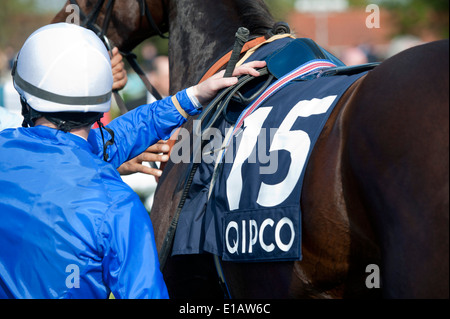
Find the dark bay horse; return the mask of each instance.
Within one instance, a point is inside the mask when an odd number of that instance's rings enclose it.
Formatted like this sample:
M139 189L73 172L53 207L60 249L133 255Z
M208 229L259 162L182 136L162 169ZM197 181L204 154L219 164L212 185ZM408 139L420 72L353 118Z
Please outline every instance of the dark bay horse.
M307 166L301 195L303 260L294 262L249 263L222 263L231 297L239 298L449 298L449 41L445 40L431 43L407 50L389 59L352 85L337 104L320 135ZM170 31L169 50L172 93L196 83L209 66L232 46L236 28L245 26L255 35L262 35L272 28L274 21L262 0L147 0L146 5L161 31ZM222 297L211 255L170 256L163 271L171 297ZM189 165L169 162L160 181L151 214L159 249L180 200ZM156 34L141 14L144 1L117 1L112 12L108 35L112 41L122 49L130 50L143 39ZM367 270L369 265L378 265L381 276L381 288L368 288L366 280L370 274ZM79 0L82 11L89 12L98 1ZM67 14L63 9L54 21L64 21ZM98 24L102 24L105 16L103 9L98 16ZM190 120L186 125L189 130L193 126Z

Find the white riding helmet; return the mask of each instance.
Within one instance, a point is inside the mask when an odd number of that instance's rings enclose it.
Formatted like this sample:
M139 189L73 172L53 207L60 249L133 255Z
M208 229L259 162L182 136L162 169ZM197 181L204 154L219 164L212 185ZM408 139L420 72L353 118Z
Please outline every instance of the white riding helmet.
M110 58L106 48L98 37L92 31L76 25L65 23L57 23L40 28L27 39L19 53L12 72L15 88L28 105L39 112L106 112L110 109L113 80Z

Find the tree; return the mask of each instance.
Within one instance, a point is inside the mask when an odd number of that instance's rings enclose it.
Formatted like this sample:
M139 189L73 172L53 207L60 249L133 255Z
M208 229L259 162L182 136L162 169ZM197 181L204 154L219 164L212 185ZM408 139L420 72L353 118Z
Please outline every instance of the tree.
M285 21L286 17L291 10L293 9L295 2L295 0L265 0L265 1L269 8L276 21Z
M437 35L439 37L448 38L449 34L449 0L414 0L394 1L390 1L383 1L384 5L393 12L394 19L399 29L399 34L412 34L420 36L425 32L430 31Z

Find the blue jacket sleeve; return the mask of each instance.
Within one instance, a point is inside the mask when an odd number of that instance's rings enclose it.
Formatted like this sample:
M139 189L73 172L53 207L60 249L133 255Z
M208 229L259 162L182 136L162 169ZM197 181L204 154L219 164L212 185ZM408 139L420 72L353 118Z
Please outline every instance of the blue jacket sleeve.
M148 105L143 105L113 120L107 127L114 132L114 145L109 146L107 150L109 157L108 162L117 168L126 161L135 157L160 140L165 140L170 137L174 129L183 124L186 120L174 104L171 96ZM189 115L195 115L200 113L185 90L179 92L175 95L176 99L185 112ZM94 151L99 157L103 157L103 143L100 129L92 129L88 140L93 147ZM105 142L111 138L109 133L103 130Z
M165 299L169 298L167 289L160 269L152 224L147 212L141 204L138 195L126 196L118 200L108 213L106 214L99 231L99 249L103 254L102 264L103 270L103 280L110 289L116 299Z

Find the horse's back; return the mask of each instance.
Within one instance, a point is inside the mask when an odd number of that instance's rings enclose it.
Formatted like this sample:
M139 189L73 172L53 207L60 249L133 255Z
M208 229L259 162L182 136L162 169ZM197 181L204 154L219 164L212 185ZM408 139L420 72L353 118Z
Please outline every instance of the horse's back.
M386 61L367 76L355 96L348 114L348 139L346 147L349 168L356 182L379 241L383 261L379 268L383 278L383 290L387 297L414 298L448 297L449 243L449 74L449 41L445 40L409 49Z

